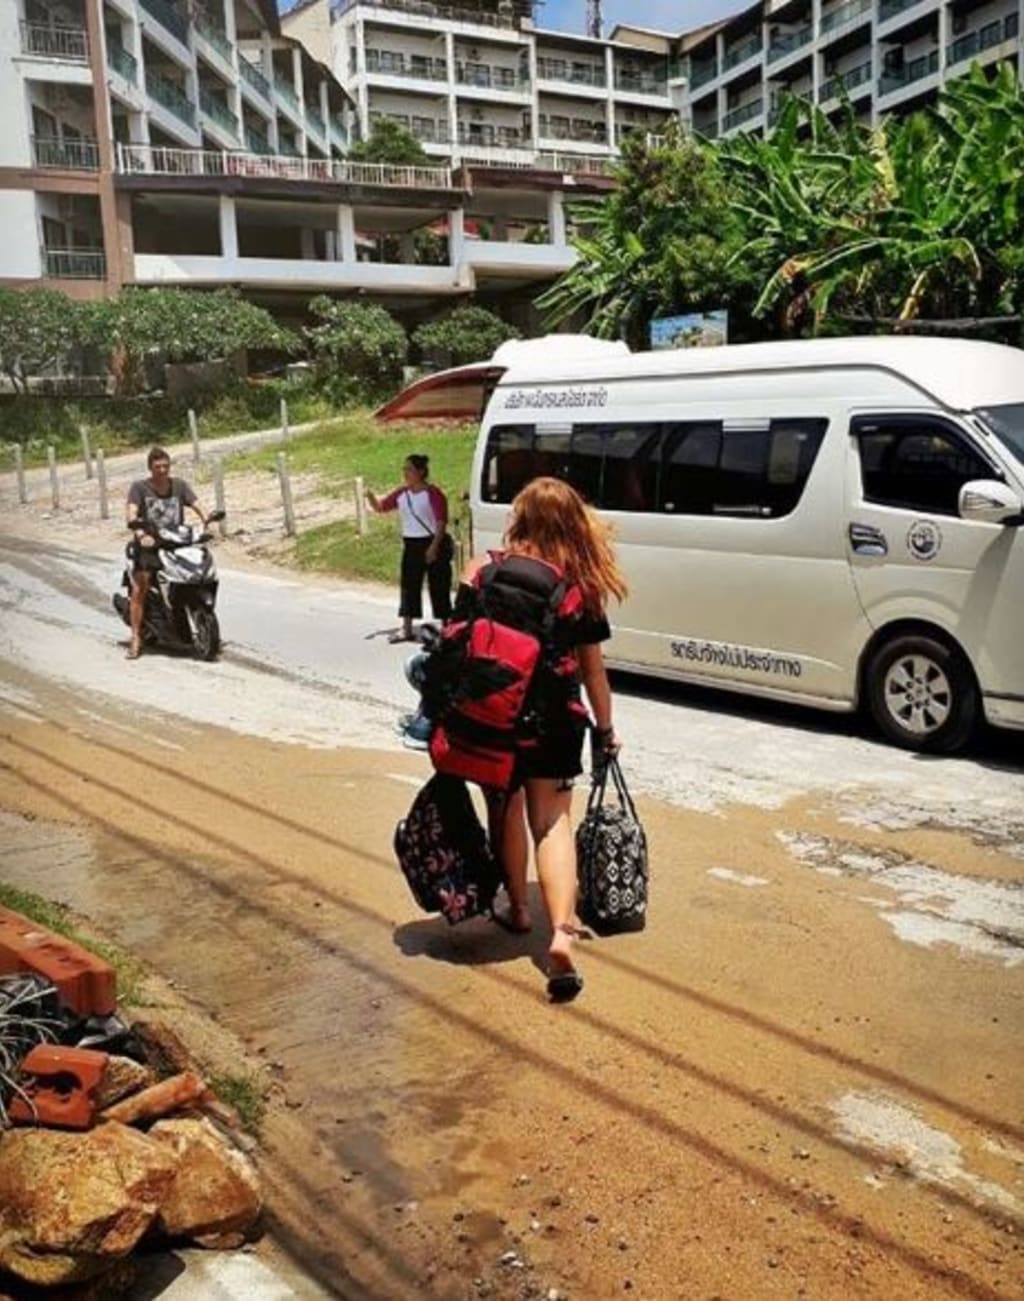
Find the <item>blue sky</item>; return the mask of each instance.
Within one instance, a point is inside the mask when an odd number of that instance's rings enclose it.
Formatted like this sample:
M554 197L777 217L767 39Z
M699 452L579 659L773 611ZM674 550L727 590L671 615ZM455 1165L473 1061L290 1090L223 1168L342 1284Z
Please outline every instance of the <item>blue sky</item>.
M697 27L747 7L751 0L603 0L603 13L606 35L617 22L627 22L632 24L675 33ZM537 7L537 21L540 26L582 33L585 28L586 0L548 0Z

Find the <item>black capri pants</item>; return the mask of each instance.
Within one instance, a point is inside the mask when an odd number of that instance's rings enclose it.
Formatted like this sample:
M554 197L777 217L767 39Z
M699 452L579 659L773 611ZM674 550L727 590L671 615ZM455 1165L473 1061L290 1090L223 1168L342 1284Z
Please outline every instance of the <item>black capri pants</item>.
M451 616L452 567L449 548L442 546L440 554L433 564L427 565L426 554L432 540L428 537L403 538L400 578L400 600L399 615L404 618L415 619L422 618L422 592L424 575L426 575L433 618L446 622Z

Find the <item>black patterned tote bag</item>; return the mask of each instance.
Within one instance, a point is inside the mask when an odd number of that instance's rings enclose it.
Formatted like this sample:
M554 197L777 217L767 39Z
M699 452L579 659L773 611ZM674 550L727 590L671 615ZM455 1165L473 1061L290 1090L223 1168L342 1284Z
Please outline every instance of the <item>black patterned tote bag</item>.
M586 813L576 833L577 867L579 891L579 912L582 920L600 934L642 930L646 922L648 895L648 858L645 832L638 818L618 760L613 758L595 770ZM609 777L614 791L614 798L608 798Z

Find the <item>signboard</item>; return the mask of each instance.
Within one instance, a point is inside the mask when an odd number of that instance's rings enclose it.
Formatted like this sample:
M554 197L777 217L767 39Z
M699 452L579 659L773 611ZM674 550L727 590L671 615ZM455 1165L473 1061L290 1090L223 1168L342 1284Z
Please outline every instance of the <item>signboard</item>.
M650 322L651 347L656 350L693 347L719 346L728 343L728 313L727 308L706 313L696 313L656 319Z

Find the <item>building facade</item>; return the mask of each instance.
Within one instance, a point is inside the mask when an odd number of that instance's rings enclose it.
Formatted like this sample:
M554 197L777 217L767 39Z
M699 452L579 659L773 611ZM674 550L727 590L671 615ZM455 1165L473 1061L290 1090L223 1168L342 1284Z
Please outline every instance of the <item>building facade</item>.
M874 124L885 115L906 113L934 99L944 82L966 73L974 62L986 67L1007 61L1024 81L1024 0L765 0L724 22L680 37L675 56L687 83L690 121L694 130L712 138L744 131L770 130L788 94L808 98L827 112L839 112L847 99L857 116Z

